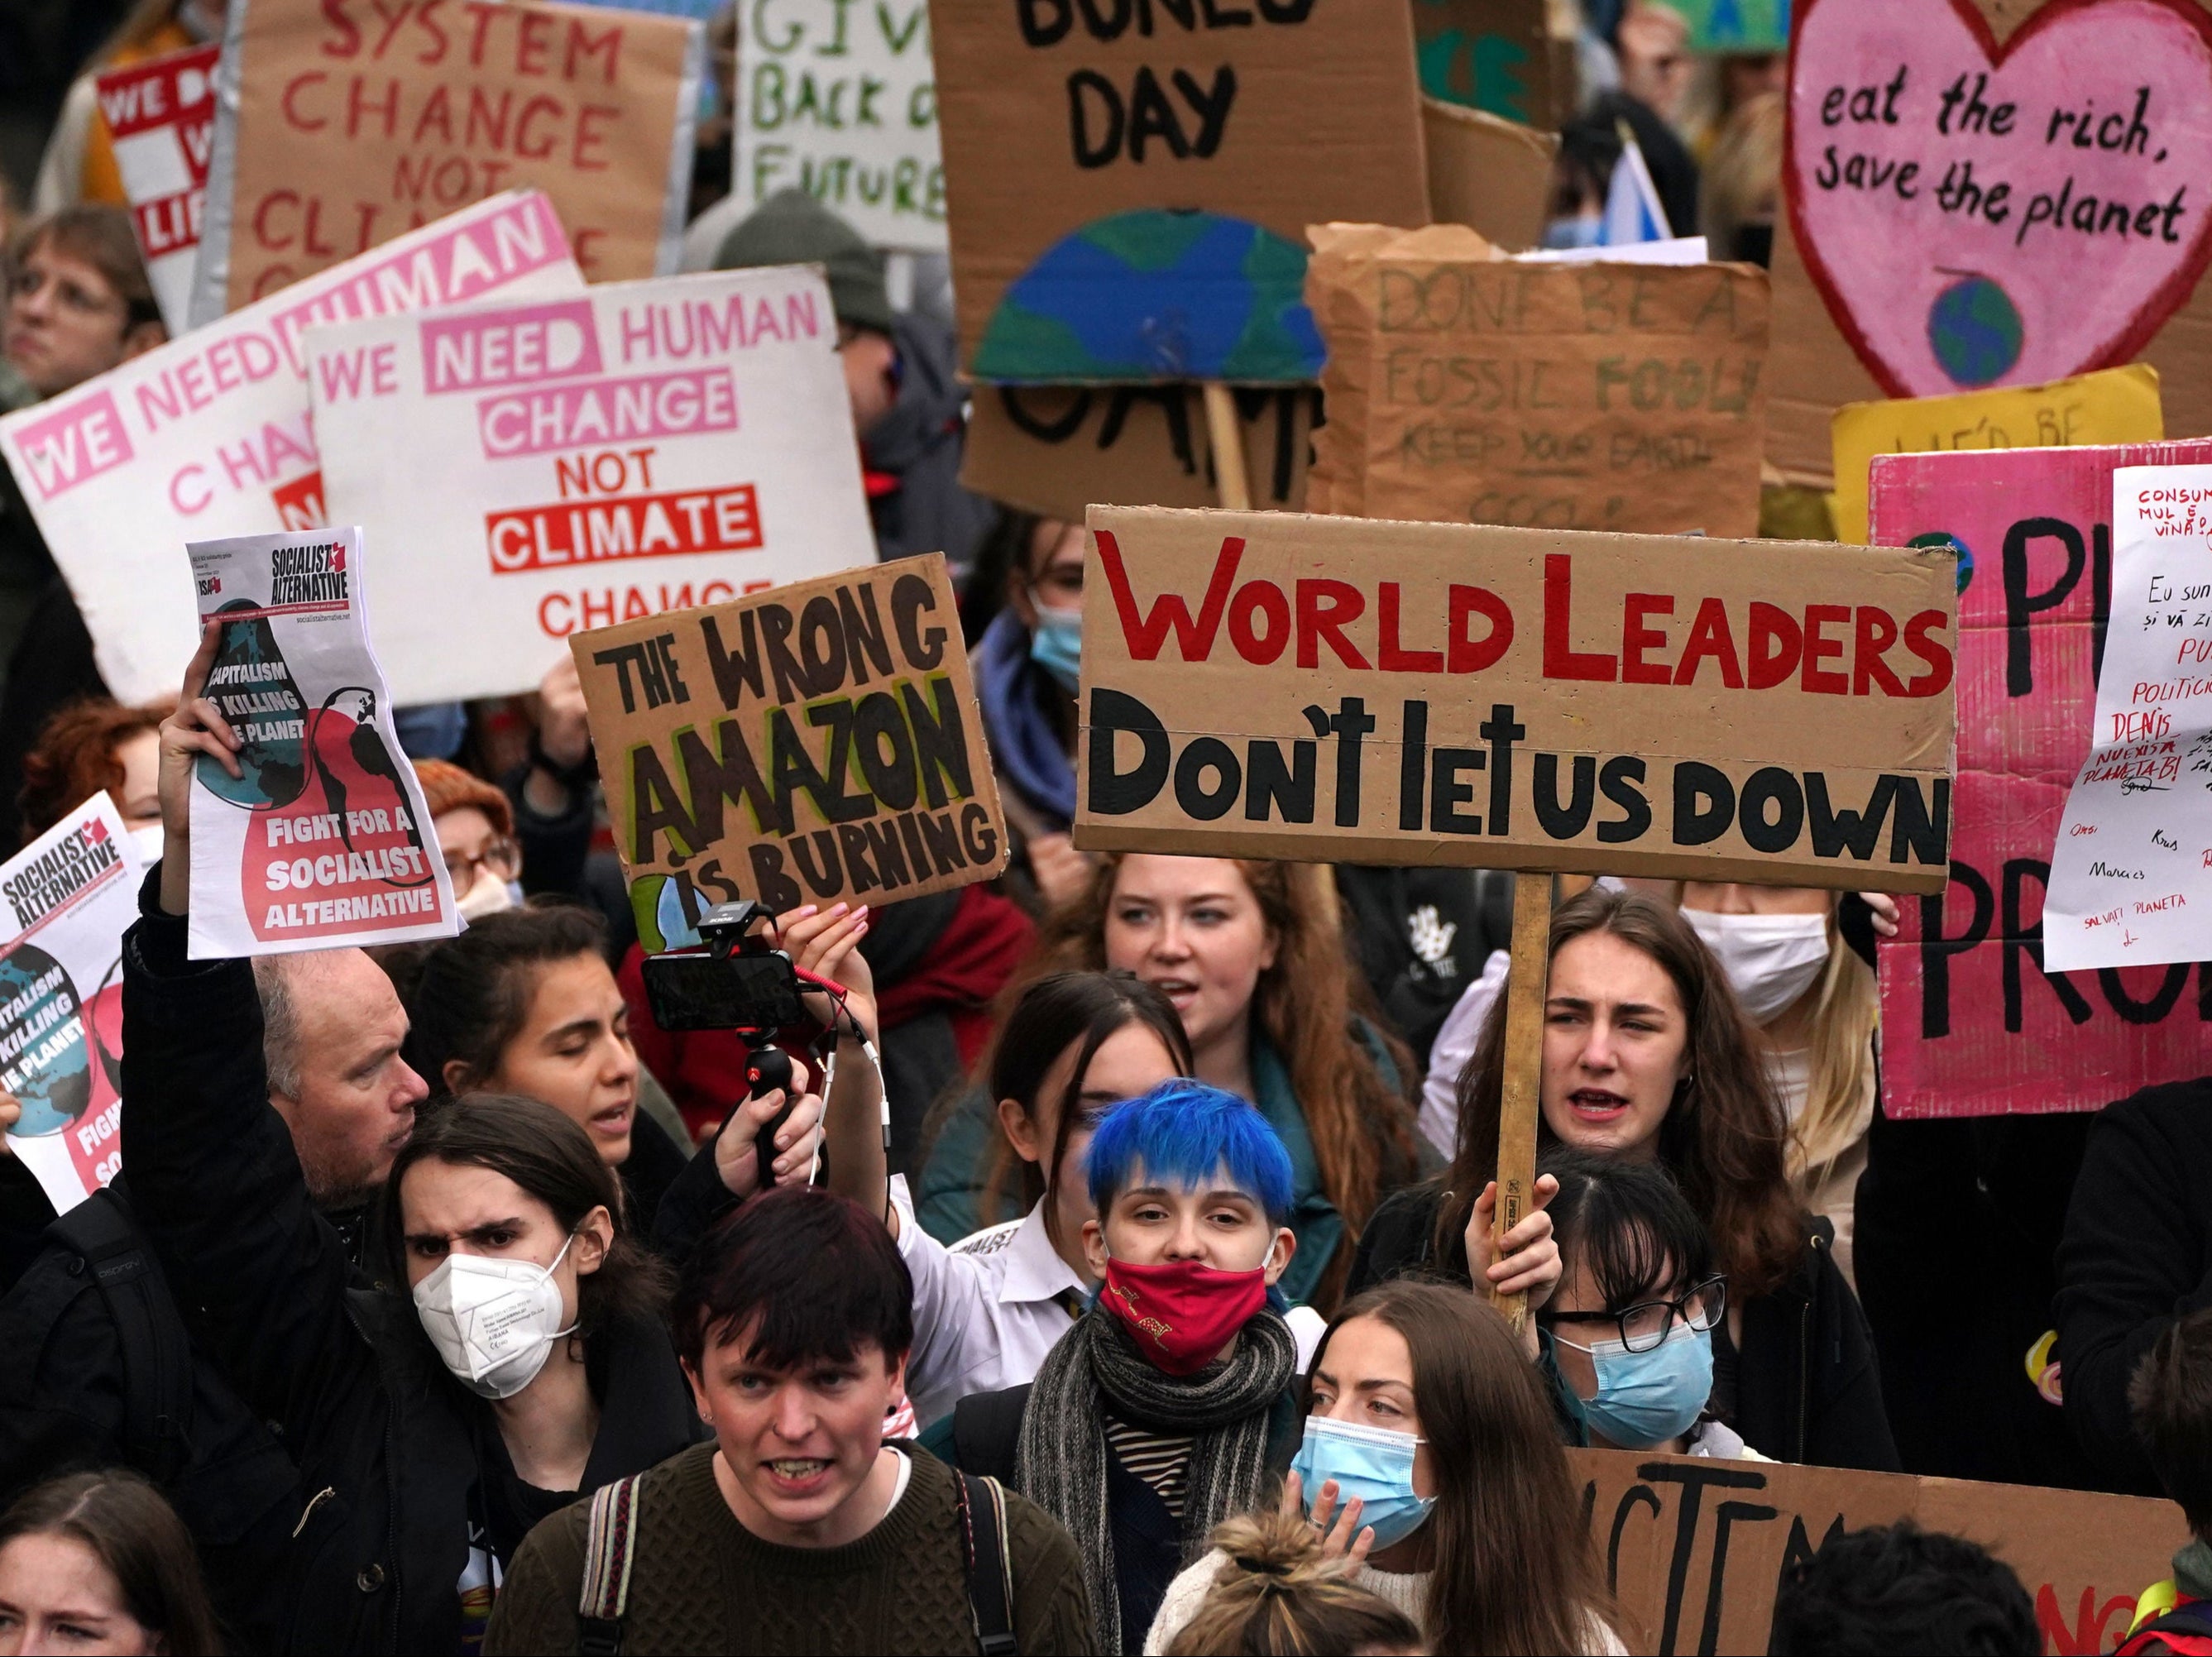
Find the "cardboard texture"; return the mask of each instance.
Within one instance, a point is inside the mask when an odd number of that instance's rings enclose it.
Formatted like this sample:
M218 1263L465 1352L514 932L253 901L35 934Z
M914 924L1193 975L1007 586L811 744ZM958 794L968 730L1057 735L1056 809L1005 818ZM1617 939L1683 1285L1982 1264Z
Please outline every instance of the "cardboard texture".
M1093 849L1627 874L1939 892L1946 878L1953 728L1954 563L1948 553L1366 521L1298 515L1095 507L1089 515L1077 845ZM1788 593L1788 610L1759 596Z
M1948 891L1901 906L1899 937L1879 944L1885 1111L1899 1118L2094 1110L2144 1085L2212 1070L2212 1033L2187 968L2052 974L2039 970L2045 891L2066 795L2090 746L2096 656L2110 600L2112 476L2121 466L2212 463L2212 442L1893 456L1872 463L1874 540L1891 547L1943 536L1972 561L1958 604L1958 762Z
M1561 264L1506 260L1472 230L1449 224L1407 233L1371 224L1317 227L1307 291L1330 350L1322 383L1329 419L1316 435L1316 489L1309 507L1346 515L1640 532L1750 536L1757 533L1768 311L1764 274L1747 265Z
M1550 127L1555 102L1545 0L1412 0L1421 88L1427 96L1522 124Z
M449 938L462 930L450 879L414 768L399 744L392 700L373 646L359 528L303 531L193 543L187 549L202 621L221 621L220 644L203 689L240 738L235 778L205 753L196 757L188 802L192 847L188 949L192 959L220 959Z
M18 1102L22 1112L7 1135L7 1152L34 1177L58 1215L112 1181L121 1168L119 1089L123 1024L119 951L123 935L137 920L141 866L137 850L107 792L102 789L0 867L0 1089Z
M327 524L310 409L302 331L312 325L487 298L580 294L585 284L549 202L538 191L504 192L138 356L68 391L0 420L0 446L91 634L100 675L115 696L131 703L173 694L196 641L194 610L179 549L194 540Z
M1906 183L1917 198L1900 202L1897 171L1872 189L1804 190L1785 165L1785 212L1777 231L1772 267L1775 346L1767 458L1788 483L1825 489L1830 482L1829 416L1837 405L1907 392L1974 389L1947 376L1939 385L1915 377L1941 369L1926 341L1942 294L1947 350L1983 384L2028 385L2137 359L2158 368L2165 391L2165 431L2176 438L2212 434L2212 297L2197 279L2212 245L2212 202L2197 185L2212 155L2212 118L2201 95L2211 21L2197 0L1821 0L1799 9L1792 49L1792 132L1807 124L1820 135L1799 157L1817 171L1828 143L1837 144L1839 179L1853 152L1923 169ZM2187 186L2167 243L2163 217L2145 239L2072 228L2082 197L2097 194L2141 210L2159 180L2160 209ZM2006 222L1968 233L1966 213L1936 205L1947 168L1972 158L1978 186L2008 184ZM2007 100L2016 105L2006 133L1936 134L1942 95L1965 73L1969 92L1981 74L1984 126ZM2136 114L2137 91L2148 88L2143 139L2128 149L2077 148L2069 112ZM1898 368L1886 387L1855 351L1807 267L1832 241L1827 264L1841 313L1871 337ZM2072 178L2064 232L2039 218L2033 246L2014 244L2038 198L2063 191ZM1851 96L1878 65L1871 123L1851 118ZM1820 130L1823 101L1838 84L1845 89L1843 119ZM1890 81L1906 68L1893 124L1881 119ZM2154 282L2133 273L2137 259L2168 260ZM1806 210L1812 194L1862 199ZM2119 147L2130 143L2126 121L2104 133ZM2002 60L1993 68L1979 36L1984 31ZM2098 272L2094 294L2083 293L2082 271ZM2011 367L1988 373L2018 342ZM1886 216L1862 222L1874 200ZM1846 27L1811 29L1824 15Z
M2171 1557L2190 1537L2179 1508L2163 1501L2097 1493L1755 1462L1571 1448L1567 1453L1589 1512L1592 1539L1624 1613L1620 1632L1630 1651L1641 1654L1766 1652L1777 1588L1783 1569L1841 1533L1911 1519L1925 1529L1978 1541L2014 1569L2034 1605L2046 1652L2092 1653L2112 1650L2132 1619L2140 1591L2171 1575Z
M234 0L228 10L206 225L191 313L199 325L502 189L536 186L550 195L587 278L634 279L675 270L687 201L704 44L702 26L689 19L520 0L441 15L432 7L374 8L352 0Z
M939 253L946 248L945 179L939 144L927 3L920 0L860 9L800 0L771 0L735 8L738 35L732 128L735 191L752 206L794 185L823 201L874 245Z
M706 604L872 560L875 553L830 296L815 267L786 266L599 285L576 299L453 308L310 331L311 382L330 513L338 521L361 524L386 554L375 560L380 653L404 704L519 693L535 686L571 631Z
M2148 364L2097 372L2040 386L1844 405L1835 412L1832 427L1836 488L1830 502L1838 540L1861 545L1868 542L1867 478L1870 462L1878 455L1929 452L2157 443L2165 436L2158 375Z
M172 336L185 331L203 222L215 118L213 77L220 47L211 45L163 56L96 77L95 86L100 118L105 122L148 273L166 326Z
M1130 27L1130 10L1064 0L939 0L931 8L940 131L951 206L951 244L963 366L978 379L1050 384L1207 378L1242 384L1312 381L1322 350L1299 294L1308 224L1354 217L1425 223L1427 209L1411 15L1407 9L1292 0L1145 10L1150 27Z
M967 434L961 481L970 490L1048 517L1079 523L1091 503L1204 507L1219 503L1210 436L1199 387L1187 383L1148 387L988 386L977 388ZM1244 442L1247 478L1257 507L1298 510L1304 501L1310 436L1320 412L1320 392L1310 386L1235 388L1232 393Z
M1534 248L1540 240L1549 208L1553 164L1559 143L1556 135L1493 115L1425 96L1422 104L1431 217L1438 222L1468 226L1492 244L1513 252Z
M615 835L647 951L697 944L696 920L712 904L750 896L780 912L807 901L885 903L990 879L1006 865L1008 837L959 627L957 604L941 553L790 585L745 599L571 635Z

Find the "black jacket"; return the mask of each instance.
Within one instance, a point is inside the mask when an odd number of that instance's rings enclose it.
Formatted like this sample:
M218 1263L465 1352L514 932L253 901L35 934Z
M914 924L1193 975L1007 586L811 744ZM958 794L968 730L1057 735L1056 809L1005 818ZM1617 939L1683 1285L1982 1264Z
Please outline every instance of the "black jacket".
M2161 1332L2179 1316L2212 1305L2212 1077L2147 1088L2104 1109L2090 1131L2057 1253L2057 1287L2054 1303L2065 1414L2082 1449L2110 1489L2149 1495L2162 1493L2145 1452L2134 1433L2126 1394L2130 1379Z
M1336 883L1351 920L1355 956L1383 1012L1425 1068L1432 1041L1464 991L1480 974L1492 950L1510 948L1512 880L1510 875L1466 869L1388 867L1344 864L1335 866Z
M898 353L899 379L895 404L861 440L867 470L882 483L872 483L870 507L880 559L885 561L939 550L945 554L956 586L965 586L980 545L994 521L995 509L988 501L968 492L960 483L969 390L957 376L955 343L949 325L925 313L908 312L895 317L892 335Z
M1736 1357L1735 1398L1726 1418L1753 1448L1776 1460L1878 1471L1899 1471L1899 1457L1885 1412L1872 1343L1863 1313L1831 1253L1833 1232L1825 1219L1808 1217L1808 1245L1790 1278L1778 1289L1750 1300L1742 1308L1742 1348ZM1392 1277L1424 1272L1467 1278L1465 1247L1457 1239L1441 1259L1431 1247L1441 1193L1431 1184L1397 1192L1379 1205L1360 1239L1346 1290L1347 1296Z
M313 1209L289 1137L267 1101L260 1011L249 962L186 959L186 921L159 912L157 867L142 894L142 918L125 938L124 1136L139 1222L163 1255L170 1281L197 1298L196 1325L233 1385L255 1411L274 1424L311 1495L289 1563L295 1606L288 1648L302 1652L450 1652L459 1649L464 1629L458 1585L467 1561L485 1463L480 1451L489 1409L447 1375L405 1295L350 1272L338 1234ZM665 1332L638 1326L607 1331L593 1345L603 1420L581 1489L644 1470L694 1442L697 1421Z

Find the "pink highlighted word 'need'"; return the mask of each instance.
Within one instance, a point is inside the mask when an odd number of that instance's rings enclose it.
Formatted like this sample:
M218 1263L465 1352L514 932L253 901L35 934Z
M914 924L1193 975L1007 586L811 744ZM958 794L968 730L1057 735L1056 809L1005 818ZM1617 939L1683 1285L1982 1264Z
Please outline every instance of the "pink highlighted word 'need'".
M579 298L425 321L422 328L425 390L430 394L478 390L601 372L602 363L591 300Z
M15 440L31 471L41 499L50 500L75 486L133 459L134 452L111 391L104 391L74 401L44 419L18 428Z

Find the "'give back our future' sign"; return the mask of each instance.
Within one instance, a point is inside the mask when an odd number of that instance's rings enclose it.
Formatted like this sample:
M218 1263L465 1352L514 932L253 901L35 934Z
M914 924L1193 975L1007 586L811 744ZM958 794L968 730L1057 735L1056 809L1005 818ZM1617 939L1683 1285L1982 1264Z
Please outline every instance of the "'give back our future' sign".
M1092 507L1086 577L1078 845L1115 849L1602 872L1939 892L1947 877L1954 721L1954 577L1951 553L1401 523L1279 514Z

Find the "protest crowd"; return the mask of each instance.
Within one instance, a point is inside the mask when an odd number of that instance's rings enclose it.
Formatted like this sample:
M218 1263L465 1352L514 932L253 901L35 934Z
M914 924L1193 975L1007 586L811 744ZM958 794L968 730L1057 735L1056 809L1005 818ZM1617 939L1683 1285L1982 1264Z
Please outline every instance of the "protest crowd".
M0 1653L2212 1653L2212 11L2169 0L17 0L0 20Z

